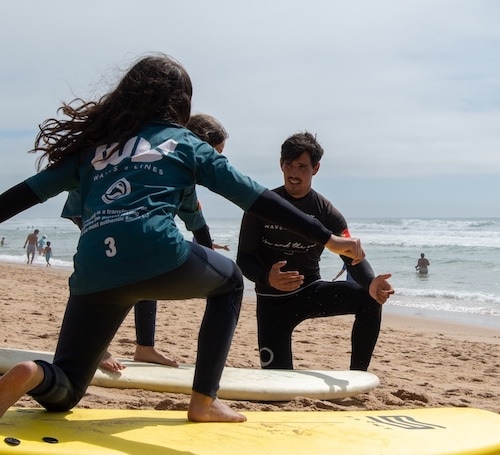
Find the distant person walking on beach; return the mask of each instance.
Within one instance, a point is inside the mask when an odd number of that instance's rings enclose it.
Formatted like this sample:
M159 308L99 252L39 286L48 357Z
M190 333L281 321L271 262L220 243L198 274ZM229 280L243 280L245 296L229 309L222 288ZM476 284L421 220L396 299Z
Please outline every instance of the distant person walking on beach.
M52 251L51 242L49 241L48 240L44 249L44 252L47 265L45 266L49 267L51 266L50 261L50 259L52 255Z
M38 241L38 236L39 230L35 229L33 233L29 234L27 237L24 245L23 248L26 248L27 260L27 264L32 264L37 247Z
M355 281L347 270L347 267L345 263L343 263L342 268L332 280L333 281L335 281L341 277L344 273L345 272L347 272L346 274L346 280L344 281Z
M1 243L2 248L5 244L5 239L6 238L2 237L1 242Z
M40 256L44 254L47 241L47 237L46 235L42 235L41 239L37 242L37 249Z
M421 253L420 257L417 262L417 264L415 267L419 274L428 274L428 267L430 264L429 260L425 257L424 253Z

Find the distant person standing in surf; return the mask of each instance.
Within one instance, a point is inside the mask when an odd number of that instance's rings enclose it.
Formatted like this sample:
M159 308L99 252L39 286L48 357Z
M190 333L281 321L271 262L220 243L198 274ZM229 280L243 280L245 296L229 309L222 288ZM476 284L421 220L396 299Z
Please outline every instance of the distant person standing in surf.
M428 274L428 267L430 264L429 260L426 258L424 253L421 253L419 260L418 258L417 264L415 268L419 274L425 275Z

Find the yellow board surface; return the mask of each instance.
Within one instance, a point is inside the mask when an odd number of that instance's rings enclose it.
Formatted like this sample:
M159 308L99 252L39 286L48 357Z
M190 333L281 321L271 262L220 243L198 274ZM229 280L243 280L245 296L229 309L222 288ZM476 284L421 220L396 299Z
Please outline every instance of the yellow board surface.
M500 454L500 414L472 408L432 408L379 411L331 412L244 412L248 419L246 423L194 423L187 421L185 411L109 410L76 409L66 413L50 413L39 409L10 408L0 421L0 454L132 454L148 455L161 454L181 454L254 455L277 454L281 455L360 454L395 455Z

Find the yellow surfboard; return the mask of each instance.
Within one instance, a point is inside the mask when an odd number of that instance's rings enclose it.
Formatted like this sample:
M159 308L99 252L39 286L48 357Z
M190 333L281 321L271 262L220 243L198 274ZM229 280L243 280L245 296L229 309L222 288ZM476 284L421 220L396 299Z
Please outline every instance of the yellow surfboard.
M0 454L52 454L116 454L143 455L166 454L263 455L267 454L306 455L336 454L343 455L395 455L500 454L500 415L487 411L470 408L431 408L379 411L331 412L244 412L248 419L246 423L193 423L188 421L184 411L77 409L67 413L51 413L38 409L10 408L0 421Z

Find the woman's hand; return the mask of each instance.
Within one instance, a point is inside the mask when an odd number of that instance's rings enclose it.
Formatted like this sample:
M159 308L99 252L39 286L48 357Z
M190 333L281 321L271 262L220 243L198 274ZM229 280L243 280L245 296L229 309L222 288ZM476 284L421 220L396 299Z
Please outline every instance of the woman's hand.
M361 241L357 238L345 237L340 237L332 234L325 247L332 252L338 254L348 257L353 259L352 265L358 264L360 262L365 258L365 254L361 245Z

